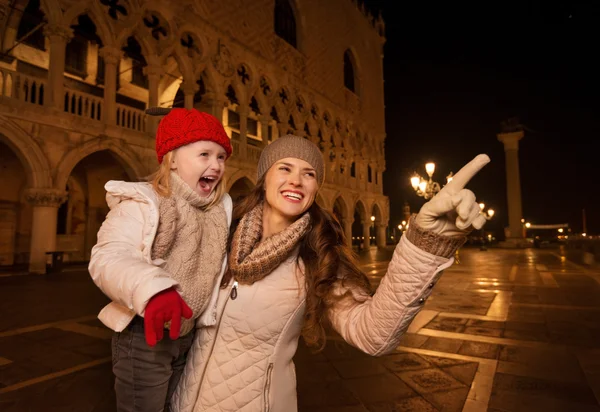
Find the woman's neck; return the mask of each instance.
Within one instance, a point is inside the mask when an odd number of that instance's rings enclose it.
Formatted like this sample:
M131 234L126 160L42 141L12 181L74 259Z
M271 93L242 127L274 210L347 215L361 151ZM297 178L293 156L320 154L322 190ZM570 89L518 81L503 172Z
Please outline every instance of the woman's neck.
M287 217L275 212L265 201L263 208L263 217L262 224L263 228L261 241L271 236L284 230L291 225L294 221L290 221Z

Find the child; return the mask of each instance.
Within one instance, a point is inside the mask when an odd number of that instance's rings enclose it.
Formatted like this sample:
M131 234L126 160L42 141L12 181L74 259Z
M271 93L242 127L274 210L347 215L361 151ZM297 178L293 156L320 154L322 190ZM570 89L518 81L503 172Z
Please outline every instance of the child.
M167 405L181 375L193 338L195 326L215 325L217 292L224 271L227 238L232 212L232 203L222 179L226 160L232 153L230 141L221 123L213 116L198 111L177 108L171 110L159 123L156 136L156 152L160 166L148 183L129 183L121 181L110 181L105 185L107 202L111 209L98 233L98 241L92 250L89 271L95 283L112 301L99 314L99 319L115 332L112 340L113 368L118 411L162 411Z

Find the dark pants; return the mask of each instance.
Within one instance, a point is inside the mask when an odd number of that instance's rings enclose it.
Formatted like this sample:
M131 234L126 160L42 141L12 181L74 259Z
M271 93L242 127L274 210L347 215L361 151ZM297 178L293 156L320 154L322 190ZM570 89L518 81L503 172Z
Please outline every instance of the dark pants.
M145 341L143 318L136 316L124 331L113 335L112 344L113 372L115 376L115 387L118 412L156 412L169 411L169 401L175 390L183 372L188 352L191 347L194 335L193 331L175 341L170 339L168 330L164 330L164 338L151 348Z

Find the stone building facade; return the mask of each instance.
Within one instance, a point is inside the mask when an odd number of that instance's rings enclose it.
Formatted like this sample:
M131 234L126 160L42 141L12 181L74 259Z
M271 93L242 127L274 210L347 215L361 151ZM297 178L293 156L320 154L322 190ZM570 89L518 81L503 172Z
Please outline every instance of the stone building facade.
M144 109L155 106L195 108L212 113L224 122L235 151L226 168L227 187L235 200L255 185L256 165L263 147L287 132L301 135L321 146L327 164L326 181L318 196L318 203L337 214L348 237L363 246L384 245L389 214L389 199L383 195L384 145L383 45L385 41L383 19L371 16L352 0L262 0L246 1L190 0L178 2L135 0L0 0L0 161L2 188L0 195L0 265L28 263L31 271L44 273L47 251L65 251L71 261L86 261L95 242L97 232L108 211L103 185L110 179L141 180L157 168L153 137L158 119L145 114Z

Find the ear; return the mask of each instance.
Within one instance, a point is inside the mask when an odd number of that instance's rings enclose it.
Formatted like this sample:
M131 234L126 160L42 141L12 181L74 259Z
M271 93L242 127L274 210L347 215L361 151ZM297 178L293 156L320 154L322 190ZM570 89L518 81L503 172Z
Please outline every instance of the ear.
M176 170L177 168L175 158L175 156L174 153L171 157L170 165L169 165L171 170Z

